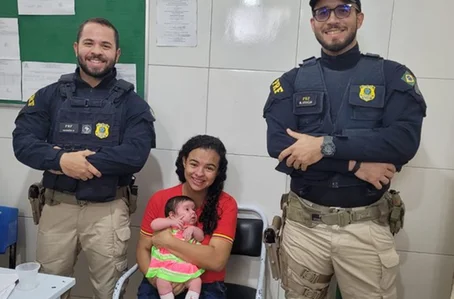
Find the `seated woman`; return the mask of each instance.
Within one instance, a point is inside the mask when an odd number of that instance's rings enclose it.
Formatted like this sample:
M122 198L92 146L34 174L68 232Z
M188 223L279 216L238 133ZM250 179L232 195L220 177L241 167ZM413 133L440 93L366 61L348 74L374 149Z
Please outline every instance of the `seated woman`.
M200 135L192 138L185 143L179 153L176 163L176 172L182 184L156 192L150 199L147 205L142 222L141 231L136 254L140 271L146 275L150 262L151 247L165 248L171 253L183 260L205 270L202 276L202 290L199 299L226 299L226 289L224 285L225 273L225 267L229 258L236 230L238 208L235 199L223 191L227 168L226 150L222 142L217 138L206 135ZM181 195L188 196L194 200L200 227L205 235L202 245L192 244L175 238L168 229L153 233L151 223L154 219L164 217L165 205L168 199ZM159 295L155 285L155 280L144 278L139 287L138 294L138 299L160 299ZM181 284L174 284L174 293L179 295L175 298L180 299L185 298L186 292L180 293L185 286Z

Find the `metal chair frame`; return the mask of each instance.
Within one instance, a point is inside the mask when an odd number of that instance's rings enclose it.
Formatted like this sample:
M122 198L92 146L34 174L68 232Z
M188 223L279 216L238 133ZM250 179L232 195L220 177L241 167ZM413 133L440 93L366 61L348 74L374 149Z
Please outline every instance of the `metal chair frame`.
M265 290L265 280L266 258L266 248L262 241L260 257L260 261L259 276L256 288L256 294L255 299L260 299L264 298ZM263 211L256 207L248 205L239 205L238 210L239 214L242 213L254 214L256 216L263 222L263 228L260 236L256 236L262 239L264 230L268 227L268 223L267 218L263 212ZM120 278L117 282L114 290L113 299L120 299L120 294L123 286L127 279L133 275L138 269L138 264L136 264L126 271Z

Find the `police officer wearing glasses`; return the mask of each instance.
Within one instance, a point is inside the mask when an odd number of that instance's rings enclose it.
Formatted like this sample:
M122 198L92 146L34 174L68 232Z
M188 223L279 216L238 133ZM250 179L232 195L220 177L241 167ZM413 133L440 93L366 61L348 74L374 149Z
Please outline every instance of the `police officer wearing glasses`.
M267 144L269 155L279 160L277 170L291 176L291 191L281 198L282 227L276 227L278 255L279 259L274 265L273 276L280 279L287 299L325 299L331 276L335 273L344 299L397 298L396 285L399 263L393 236L403 226L404 206L399 193L389 188L394 174L413 158L419 148L422 124L426 111L426 105L413 73L405 66L372 54L361 54L355 35L365 19L360 1L322 0L310 0L312 10L311 27L322 48L321 57L305 59L300 66L282 75L271 84L269 97L264 108L264 117L267 123Z

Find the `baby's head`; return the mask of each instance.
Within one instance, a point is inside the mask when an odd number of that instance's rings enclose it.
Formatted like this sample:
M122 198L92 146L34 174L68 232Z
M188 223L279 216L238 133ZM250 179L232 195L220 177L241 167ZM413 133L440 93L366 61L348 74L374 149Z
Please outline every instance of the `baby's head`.
M182 221L186 224L194 225L197 221L197 216L195 210L195 204L193 200L189 197L185 196L177 196L170 198L167 202L165 206L165 216L171 218L178 218L183 217Z

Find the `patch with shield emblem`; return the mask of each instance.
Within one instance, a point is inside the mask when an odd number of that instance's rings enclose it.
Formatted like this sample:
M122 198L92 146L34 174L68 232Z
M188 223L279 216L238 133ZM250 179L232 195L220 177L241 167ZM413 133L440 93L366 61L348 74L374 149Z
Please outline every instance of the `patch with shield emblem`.
M375 96L375 86L373 85L361 85L360 88L359 95L360 99L366 102L368 102L374 100Z
M109 135L109 130L110 126L108 124L102 123L97 123L96 125L95 134L98 138L103 139L108 137Z

